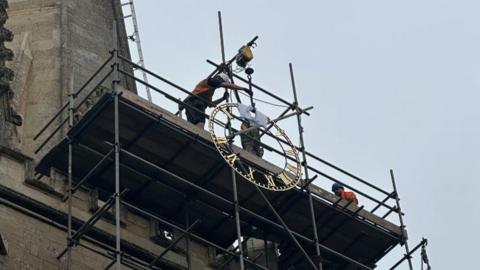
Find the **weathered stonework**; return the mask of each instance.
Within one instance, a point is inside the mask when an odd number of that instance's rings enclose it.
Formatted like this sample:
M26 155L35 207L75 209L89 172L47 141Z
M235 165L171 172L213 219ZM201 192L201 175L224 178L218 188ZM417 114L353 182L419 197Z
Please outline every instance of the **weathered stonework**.
M31 155L42 140L54 130L55 124L38 140L34 142L33 137L61 107L68 100L69 82L73 76L74 88L78 90L109 56L109 52L113 47L113 25L116 20L118 35L119 53L129 58L128 44L119 1L73 0L47 0L43 1L25 0L10 1L8 27L17 37L11 47L16 55L9 67L19 74L14 83L12 89L16 96L15 103L20 114L24 116L24 126L15 134L13 140L17 149L26 154ZM122 83L127 89L136 90L133 81L122 78ZM103 76L99 76L80 97L84 96ZM64 133L59 133L57 137L49 145L55 144ZM57 124L67 117L66 113L58 120ZM122 65L122 69L131 72L128 67ZM109 86L108 79L104 86ZM106 75L106 71L99 75Z
M24 202L19 202L10 198L17 196L23 196L40 206L65 215L66 205L51 186L32 185L23 181L26 177L30 160L26 157L0 151L0 217L0 232L4 240L9 243L9 253L5 256L0 255L0 269L64 269L65 260L57 261L56 256L62 251L66 244L66 238L65 223L57 220L51 216L39 214L27 209L29 205ZM122 227L122 241L140 248L151 260L165 249L166 245L162 246L152 241L150 233L150 220L135 213L124 211ZM104 258L80 247L75 247L73 255L74 269L103 269L110 260ZM74 219L85 221L92 215L90 201L90 190L83 189L74 194L73 207L73 215ZM193 265L192 269L197 270L209 269L207 247L191 241L190 245ZM186 269L186 254L177 249L165 255L162 261L171 267L166 269ZM116 228L107 215L95 224L95 229L113 237ZM177 246L181 247L186 246L183 239ZM82 240L81 244L89 244L88 240ZM85 256L89 257L89 261L81 259ZM13 194L4 195L10 190Z
M0 144L6 146L11 144L11 139L15 136L16 126L21 126L23 123L23 119L21 115L17 113L16 107L13 101L15 95L11 87L11 82L14 78L14 74L13 70L5 66L7 61L12 61L14 56L13 51L5 46L5 42L11 42L14 36L12 32L4 27L8 16L7 12L8 4L8 0L0 0Z

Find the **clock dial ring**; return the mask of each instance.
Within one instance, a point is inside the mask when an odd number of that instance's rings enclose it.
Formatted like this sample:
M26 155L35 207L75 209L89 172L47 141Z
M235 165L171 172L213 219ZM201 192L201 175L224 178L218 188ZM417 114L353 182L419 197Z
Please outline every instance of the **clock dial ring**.
M217 106L210 115L208 127L212 139L216 148L226 163L231 167L246 180L262 188L274 191L286 191L296 186L301 178L301 165L298 152L284 130L279 127L276 123L272 122L272 134L279 143L281 147L282 156L285 160L283 167L279 172L271 172L259 167L245 159L241 157L240 153L236 153L227 135L231 131L226 124L218 119L220 114L224 115L228 120L229 124L231 120L240 118L233 114L232 109L237 109L240 104L236 103L225 103ZM215 125L220 126L223 130L223 136L215 134ZM284 142L280 142L279 138L282 138ZM284 144L288 147L283 147Z

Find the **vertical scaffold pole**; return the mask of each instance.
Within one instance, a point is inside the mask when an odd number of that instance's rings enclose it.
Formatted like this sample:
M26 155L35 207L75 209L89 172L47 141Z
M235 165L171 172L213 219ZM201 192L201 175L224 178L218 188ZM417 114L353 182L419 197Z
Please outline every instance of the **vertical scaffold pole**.
M235 220L236 224L237 241L238 245L239 253L239 260L240 270L244 270L244 255L241 231L240 220L240 208L238 199L238 195L236 179L236 173L234 169L232 167L231 171L232 175L232 184L233 188L232 188L234 203ZM231 135L232 131L231 126L229 122L228 127L229 125L229 132Z
M225 55L225 51L224 42L223 31L222 16L220 11L218 11L218 20L219 24L220 40L221 49L222 59L222 64L225 64L226 60Z
M239 206L237 188L235 169L231 168L232 176L233 193L234 201L234 206L236 226L237 240L239 247L239 260L240 270L244 270L244 258L242 242L239 211ZM220 37L222 60L223 65L225 62L225 52L223 32L222 17L221 13L222 12L218 11L218 17Z
M68 249L67 258L67 269L70 270L72 266L72 248L71 250L72 245L71 241L72 233L72 189L73 167L73 138L70 137L68 141L69 141L68 148L68 188L67 193L68 199L67 206L68 210L67 225L67 245ZM68 128L71 129L74 124L74 71L72 68L72 72L69 87L69 121Z
M408 244L408 237L406 234L406 227L403 220L401 207L400 206L400 200L396 186L394 174L393 170L391 168L390 173L391 179L395 195L396 204L398 209L398 213L402 232L402 241L404 241L405 251L406 249L406 254L410 270L413 270L413 267L410 254L410 250Z
M220 11L218 11L218 19L220 38L220 42L222 58L222 64L225 64L226 62L225 50L224 39L223 30L222 15ZM233 92L234 92L236 98L239 103L241 102L240 96L239 95L237 91L231 91L230 90L230 94ZM229 76L231 81L233 82L233 76L230 72ZM229 99L229 102L232 102L233 99L230 95ZM225 88L225 92L229 90Z
M239 260L240 270L244 270L244 256L242 240L240 222L239 206L238 195L237 187L235 170L232 168L232 183L233 187L234 207L235 215L236 227L237 239L239 251Z
M310 212L312 223L315 247L318 263L318 269L323 270L321 255L316 222L316 218L313 204L313 200L312 195L308 188L307 189L308 198L309 204ZM300 145L302 153L302 164L304 168L305 175L305 179L308 181L309 180L308 167L306 156L305 149L303 134L304 131L301 120L301 115L300 112L297 116L298 129L299 133ZM294 76L292 63L289 63L289 67L292 86L294 97L294 102L295 110L297 111L299 110L297 94Z
M268 254L269 250L267 238L266 238L267 236L265 232L264 231L263 237L265 238L263 240L264 242L265 261L265 265L268 270L269 264L269 259Z
M119 82L119 77L118 48L118 39L117 24L114 20L113 27L113 43L114 47L113 68L114 70L112 84L112 92L114 96L114 124L115 164L115 215L116 235L115 233L116 241L116 269L119 270L121 269L121 241L120 210L120 196L119 198L120 190L120 151L119 128L119 95L117 85Z
M220 43L222 60L222 64L225 64L226 60L224 42L223 29L222 16L220 11L218 11L218 21L219 27ZM229 102L233 101L232 100L232 98L230 95L229 97ZM231 93L232 92L225 88L225 91Z
M191 270L191 259L190 240L190 231L187 231L186 238L186 243L187 269L190 270ZM189 198L185 198L186 202L185 203L185 228L189 228L190 226L190 203L188 199Z

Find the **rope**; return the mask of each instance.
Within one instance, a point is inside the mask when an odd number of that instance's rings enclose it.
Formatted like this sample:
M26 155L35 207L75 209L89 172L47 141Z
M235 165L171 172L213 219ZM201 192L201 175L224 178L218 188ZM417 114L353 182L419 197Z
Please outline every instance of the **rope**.
M253 98L253 100L264 103L269 105L278 107L289 108L290 106L283 105L277 104L272 103L267 101L256 98ZM248 97L250 96L242 92L238 92L241 94Z

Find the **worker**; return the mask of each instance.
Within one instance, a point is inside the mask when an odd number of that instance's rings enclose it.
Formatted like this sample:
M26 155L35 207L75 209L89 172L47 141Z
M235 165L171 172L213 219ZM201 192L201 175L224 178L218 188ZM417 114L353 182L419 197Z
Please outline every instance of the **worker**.
M241 140L242 148L251 153L259 157L263 156L264 152L263 148L260 143L260 130L257 128L249 131L241 135ZM241 125L241 131L243 131L251 127L250 125L247 121L243 121Z
M268 117L261 112L255 108L255 106L251 96L251 105L241 104L238 105L239 117L242 121L240 128L241 132L241 141L243 149L259 157L262 157L264 153L264 150L260 141L261 136L260 133L260 127L265 127L269 121Z
M194 124L198 127L203 129L205 124L206 115L204 110L208 107L213 107L228 99L228 92L226 92L222 98L212 101L215 90L221 87L234 90L241 90L246 92L252 96L252 91L248 88L237 85L231 82L227 74L228 70L228 67L223 67L217 75L205 79L199 82L194 89L191 95L184 100L187 119L189 122Z
M345 190L344 186L339 183L334 183L332 186L332 192L336 195L348 201L350 201L357 206L358 206L358 200L354 192L345 191Z

